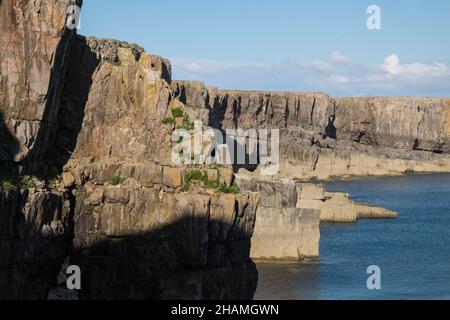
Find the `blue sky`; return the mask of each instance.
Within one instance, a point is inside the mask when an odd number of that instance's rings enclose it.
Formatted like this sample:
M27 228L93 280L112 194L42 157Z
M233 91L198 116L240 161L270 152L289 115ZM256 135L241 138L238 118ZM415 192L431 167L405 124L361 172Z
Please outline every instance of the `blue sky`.
M126 1L94 0L84 0L80 34L112 38L138 43L151 53L171 59L175 79L200 80L210 85L225 89L293 91L324 91L338 96L397 95L450 96L450 1L446 0L317 0L313 1L295 0L234 0L222 1L200 0L130 0ZM369 16L366 12L368 5L378 5L381 9L382 30L368 30L366 23Z

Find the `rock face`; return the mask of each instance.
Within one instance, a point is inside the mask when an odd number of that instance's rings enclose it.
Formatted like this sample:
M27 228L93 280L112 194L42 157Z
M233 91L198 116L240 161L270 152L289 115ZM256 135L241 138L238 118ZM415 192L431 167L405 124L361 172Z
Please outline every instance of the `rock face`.
M1 34L2 48L9 48L1 52L0 147L1 163L0 196L0 269L0 298L45 299L52 286L58 285L57 276L66 257L70 255L70 263L81 266L83 282L80 299L251 299L256 289L257 272L249 254L259 196L252 192L222 193L209 186L194 183L188 188L186 176L192 169L173 166L171 159L173 125L162 123L174 107L184 107L171 88L171 69L168 60L145 53L140 47L119 41L80 37L64 27L69 1L41 1L40 2L1 1L1 24L7 32ZM232 185L233 172L229 169L203 167L204 172L218 177L222 187ZM35 176L39 176L39 189L26 183Z
M0 299L45 299L50 288L54 284L55 276L68 253L72 239L71 208L70 200L63 193L41 189L31 189L21 192L14 190L0 192Z
M248 129L274 128L280 130L281 167L279 176L305 180L316 179L327 180L333 177L367 176L374 175L399 175L408 172L450 172L450 148L449 127L450 99L403 97L405 98L334 98L322 93L285 93L224 91L206 87L202 83L177 81L172 84L179 93L181 101L187 104L206 108L210 111L208 119L210 125L225 129L241 128Z
M59 267L69 252L72 236L70 193L51 190L45 186L29 188L26 187L21 191L14 187L8 177L22 171L24 163L36 149L38 144L44 146L49 140L48 136L57 118L57 97L62 89L62 80L66 66L66 59L74 32L64 28L69 0L27 1L0 0L0 45L2 49L0 53L0 245L0 299L45 299ZM38 152L33 157L38 158Z
M87 272L84 277L83 287L88 289L81 291L81 298L90 299L248 299L252 297L256 286L256 267L249 259L250 242L255 216L255 199L251 197L230 195L212 196L204 194L181 194L165 193L156 188L147 188L140 185L113 187L86 185L77 197L73 262ZM227 283L226 279L233 279L233 283Z
M5 132L9 132L9 138L3 138L0 153L0 160L21 162L28 158L38 159L43 156L40 153L47 149L49 143L57 121L58 113L58 100L61 96L62 85L72 38L76 32L64 28L66 20L66 11L71 0L52 0L31 2L25 1L5 0L0 3L1 28L0 41L2 49L0 53L0 96L2 119Z
M86 103L75 108L83 108L84 116L76 147L65 169L66 174L72 174L77 190L75 219L74 261L86 271L81 298L93 299L250 299L255 291L257 275L255 266L249 258L250 241L253 231L258 198L256 194L220 195L203 188L193 191L181 192L188 169L174 167L170 157L173 144L171 137L173 126L163 124L163 120L170 114L172 107L181 104L174 99L170 86L170 63L159 57L149 55L137 47L114 41L78 38L73 59L80 59L74 66L90 63L80 53L80 46L88 46L81 51L91 53L96 56L92 87L87 96ZM64 101L72 108L78 104L69 93ZM119 177L126 182L114 187L112 181ZM69 68L69 73L79 73L79 68ZM84 70L94 70L86 64Z
M349 194L332 192L326 192L323 186L319 184L312 184L302 183L297 185L299 198L296 205L300 208L309 209L315 209L320 211L320 220L324 222L347 222L351 223L355 222L359 219L366 218L383 218L385 219L397 217L397 213L383 208L374 206L372 205L356 203L351 200Z
M320 217L321 213L319 209L298 207L298 186L290 180L276 180L253 178L243 175L237 175L237 181L242 189L260 193L261 199L256 215L257 215L255 230L252 240L251 255L252 259L269 260L302 260L319 256L320 222Z
M58 282L57 277L64 261L80 265L82 272L81 299L251 299L257 284L257 271L251 258L300 259L319 255L320 220L351 221L365 217L392 217L395 213L353 203L346 195L325 193L320 187L299 183L301 179L327 179L333 176L351 176L450 171L450 99L384 98L340 99L321 94L221 91L196 82L172 81L170 63L163 58L146 53L141 47L120 41L81 37L65 27L67 8L72 2L81 6L81 1L61 0L22 1L0 0L0 168L0 299L43 299ZM281 168L279 174L268 180L250 174L234 176L238 169L256 169L252 167L201 165L176 166L172 160L172 150L177 143L171 135L178 126L192 131L193 120L201 120L203 125L221 130L236 128L281 128ZM233 181L240 183L240 192Z
M325 222L353 223L362 218L396 218L397 214L386 209L370 205L354 203L350 198L348 194L327 192L321 184L299 183L289 179L280 179L262 178L254 175L236 174L236 180L242 190L257 192L262 196L256 213L257 219L252 239L251 258L259 260L306 260L319 257L320 223Z

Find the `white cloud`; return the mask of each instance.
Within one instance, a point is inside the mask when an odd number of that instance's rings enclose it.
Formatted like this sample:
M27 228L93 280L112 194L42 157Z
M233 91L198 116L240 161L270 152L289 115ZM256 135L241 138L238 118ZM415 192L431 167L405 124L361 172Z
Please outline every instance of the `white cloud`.
M333 65L324 61L320 60L315 60L311 62L311 65L315 68L320 71L330 71L333 69Z
M212 75L216 74L218 75L222 72L232 70L236 70L248 68L257 68L265 65L248 62L228 61L224 60L200 59L170 58L172 65L175 69L180 69L186 71L191 72L196 75Z
M348 77L343 75L335 74L333 74L328 77L329 82L340 85L345 84L350 82L352 80Z
M424 77L431 78L436 77L440 77L448 75L449 71L446 64L437 62L430 64L419 63L403 64L400 63L400 60L396 54L392 54L387 57L382 65L382 69L392 76L398 76L411 79L416 79Z
M394 54L388 56L378 64L363 64L354 62L344 54L335 51L330 54L329 59L302 62L298 60L287 60L274 64L267 64L251 62L198 59L171 59L173 66L175 79L196 80L202 81L209 85L225 89L260 90L293 91L322 91L333 95L358 96L365 95L369 96L378 95L450 96L450 73L448 64L440 62L423 63L425 62L402 63L398 55Z
M340 52L335 51L330 54L330 56L329 61L318 60L314 60L311 62L311 66L316 69L323 72L334 72L345 64L350 63L350 61L348 57L340 53Z
M197 72L201 71L201 67L198 63L193 62L189 63L183 64L180 66L188 71Z
M349 62L349 58L346 56L340 53L340 52L335 51L331 53L330 56L331 61L335 63L345 63Z
M392 54L385 59L383 66L382 65L383 70L392 75L397 75L401 73L401 67L398 56L394 54Z

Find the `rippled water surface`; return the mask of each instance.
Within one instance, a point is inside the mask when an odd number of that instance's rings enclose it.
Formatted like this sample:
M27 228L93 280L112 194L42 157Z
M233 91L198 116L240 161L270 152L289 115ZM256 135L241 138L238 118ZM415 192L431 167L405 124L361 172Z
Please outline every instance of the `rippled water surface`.
M327 184L327 190L332 191L348 192L355 201L379 205L399 213L398 220L362 220L355 224L333 224L325 223L321 225L320 262L308 264L286 263L258 263L259 279L256 299L450 299L450 174L437 174L387 178L373 178L341 182L332 182ZM369 265L378 265L381 269L382 290L372 291L367 289L366 283L368 276L366 272Z

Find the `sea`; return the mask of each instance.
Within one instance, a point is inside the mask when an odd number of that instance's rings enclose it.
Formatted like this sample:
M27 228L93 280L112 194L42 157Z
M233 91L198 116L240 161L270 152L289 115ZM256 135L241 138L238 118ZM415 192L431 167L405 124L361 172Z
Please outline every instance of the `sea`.
M321 223L320 256L319 260L304 263L296 262L257 262L259 278L255 299L294 300L410 300L414 299L429 300L433 299L442 300L450 299L450 174L434 174L430 175L412 175L397 177L368 178L345 181L330 182L325 185L328 191L349 193L352 199L358 202L378 205L399 213L398 219L361 220L353 224Z

